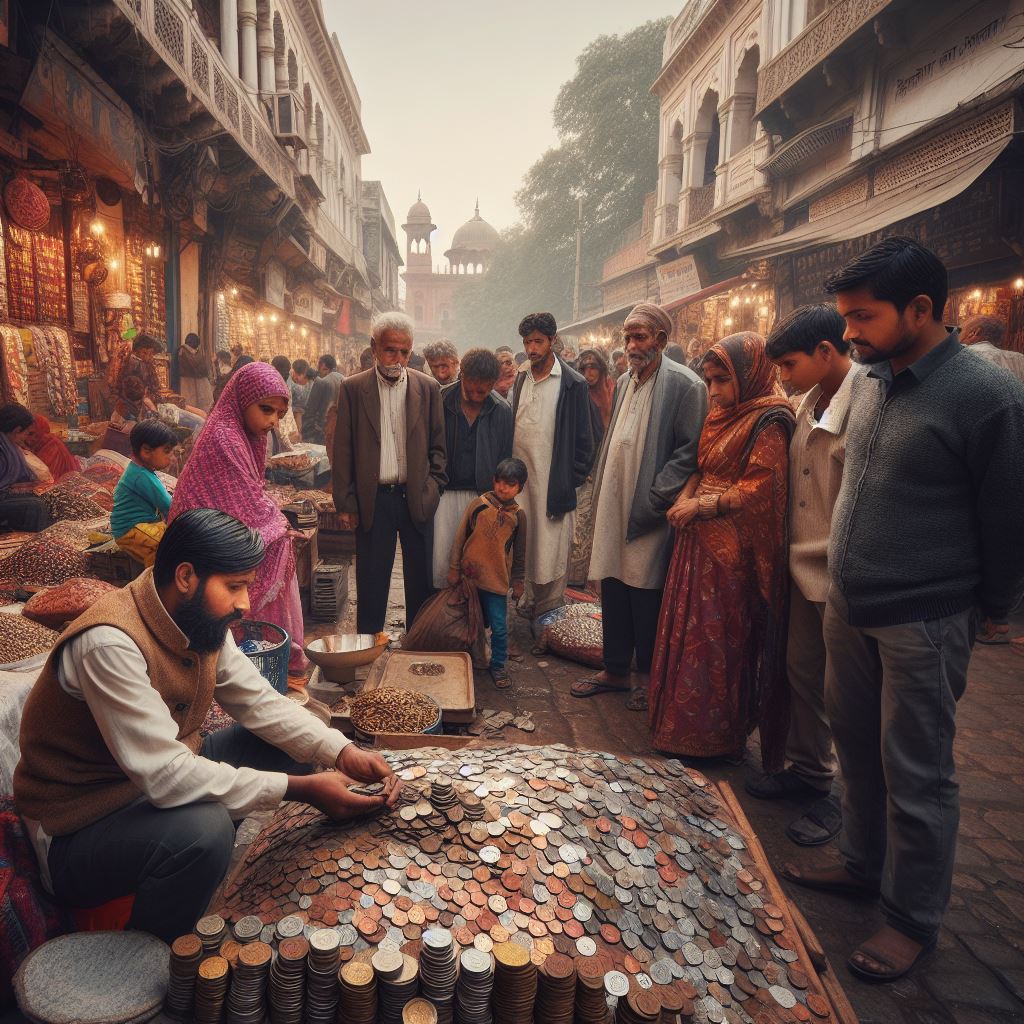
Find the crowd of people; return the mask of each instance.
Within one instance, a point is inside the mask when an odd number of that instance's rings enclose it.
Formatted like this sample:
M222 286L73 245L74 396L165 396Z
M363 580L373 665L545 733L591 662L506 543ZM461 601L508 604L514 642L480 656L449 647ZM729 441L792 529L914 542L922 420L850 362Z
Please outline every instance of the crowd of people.
M529 313L518 326L522 346L459 353L447 341L426 345L417 370L412 320L398 312L375 317L363 370L343 377L327 353L317 366L230 358L214 404L171 497L153 482L170 441L143 417L131 433L135 470L125 476L118 528L154 568L72 630L74 641L55 653L27 709L17 797L48 843L53 882L81 899L85 862L109 852L96 822L115 812L145 840L171 826L132 809L134 795L187 812L161 866L117 858L118 871L156 879L136 900L135 921L159 932L193 908L169 908L167 878L198 848L203 895L227 864L222 821L208 822L196 808L245 812L288 793L339 815L370 806L344 789L350 780L388 779L378 806L396 794L388 766L286 716L276 724L225 631L242 613L280 624L293 639L292 669L303 669L303 628L289 524L264 488L268 448L282 432L328 446L336 515L355 534L357 630L371 635L384 629L393 566L400 543L407 629L438 588L473 585L491 633L491 676L496 687L509 687L509 599L539 639L544 616L563 605L570 582L600 591L604 668L572 684L574 699L622 693L629 709L646 713L655 749L676 756L743 759L749 736L759 730L762 771L747 782L754 797L807 799L806 813L787 830L794 842L815 846L840 836L841 863L787 875L801 885L860 897L880 895L888 924L850 958L854 972L874 982L902 976L934 943L950 891L959 810L952 744L972 644L1007 642L1010 615L1024 591L1024 547L1018 527L1024 500L1024 383L992 317L946 328L947 274L939 258L915 241L893 236L863 253L823 284L835 303L799 308L778 322L766 339L748 331L720 339L699 356L672 348L673 322L659 306L641 302L624 318L621 352L563 346L551 313ZM185 664L203 690L195 705L150 672L156 699L122 735L109 727L128 661L141 653L149 665ZM196 730L213 693L250 732L210 767ZM32 420L5 408L0 411L0 471L23 474ZM343 775L331 785L303 780L291 759L335 764ZM69 802L77 769L86 762L92 802ZM135 652L104 647L111 625L128 632ZM142 733L162 737L163 761L138 745ZM74 722L74 736L62 726L43 739L43 722Z

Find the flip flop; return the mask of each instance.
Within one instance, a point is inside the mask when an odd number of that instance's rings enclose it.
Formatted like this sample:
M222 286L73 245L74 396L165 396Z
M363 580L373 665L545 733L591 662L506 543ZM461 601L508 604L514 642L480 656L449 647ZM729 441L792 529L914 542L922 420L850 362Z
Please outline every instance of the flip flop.
M792 822L785 830L788 838L797 845L808 847L824 845L836 837L842 829L842 814L839 801L830 795L816 801L808 809L803 816Z
M578 698L588 698L603 692L617 692L622 693L629 692L629 687L616 686L598 681L596 677L587 677L576 681L570 690L572 696ZM578 691L577 687L587 687Z
M879 889L871 884L825 877L829 873L839 870L838 866L825 869L812 869L812 873L804 874L798 866L788 863L780 869L779 874L787 880L808 889L829 893L854 899L873 900L879 895Z
M996 646L1007 645L1011 642L1008 634L996 634L992 637L988 638L983 638L979 636L975 638L975 642L983 645Z
M886 931L897 933L895 929L887 927L860 945L847 960L847 967L854 976L863 981L872 984L886 983L900 979L910 973L920 960L934 949L936 944L935 940L921 945L918 951L907 960L900 962L894 962L893 958L872 947L872 942ZM865 958L881 966L882 970L876 970L862 963ZM915 941L900 935L909 942Z

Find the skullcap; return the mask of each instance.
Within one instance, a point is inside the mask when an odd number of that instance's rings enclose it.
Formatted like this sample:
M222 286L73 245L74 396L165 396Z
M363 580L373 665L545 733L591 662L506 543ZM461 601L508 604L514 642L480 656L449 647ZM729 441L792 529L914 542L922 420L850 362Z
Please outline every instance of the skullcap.
M664 332L667 338L671 338L673 327L673 323L669 315L658 305L646 302L635 305L627 317L626 321L638 319L648 323L655 332Z

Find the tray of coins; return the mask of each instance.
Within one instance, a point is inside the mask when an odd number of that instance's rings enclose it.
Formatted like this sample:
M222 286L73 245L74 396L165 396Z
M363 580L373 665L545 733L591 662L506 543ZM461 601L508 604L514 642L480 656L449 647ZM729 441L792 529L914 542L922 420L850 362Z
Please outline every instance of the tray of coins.
M217 914L196 926L204 950L189 941L170 959L174 1002L231 1000L235 981L222 992L219 959L260 968L259 979L246 974L244 1007L256 1015L255 993L264 992L274 1020L340 1020L353 1024L435 1024L509 1024L659 1024L663 1021L852 1021L837 983L817 976L793 915L745 819L704 776L674 760L627 759L561 747L490 746L454 752L433 747L386 754L405 784L395 809L339 825L308 806L285 803L249 848L238 871L215 900ZM242 960L238 944L262 943L278 952Z
M399 650L390 652L381 659L379 670L370 672L363 686L363 691L376 688L388 688L414 690L430 696L441 706L443 723L463 724L471 722L475 716L475 693L472 660L469 654L462 652L442 652L438 653L404 652Z

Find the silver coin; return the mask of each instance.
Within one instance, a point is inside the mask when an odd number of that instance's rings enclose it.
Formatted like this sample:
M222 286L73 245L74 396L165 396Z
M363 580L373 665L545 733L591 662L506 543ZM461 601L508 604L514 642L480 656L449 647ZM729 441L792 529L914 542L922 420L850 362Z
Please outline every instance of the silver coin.
M304 926L304 922L298 916L290 915L279 919L277 926L277 932L280 937L285 938L291 938L296 937L302 934Z
M316 930L310 937L309 942L311 950L322 953L331 952L338 949L340 945L340 939L338 934L334 929L326 928Z
M770 994L777 1003L784 1008L789 1009L796 1005L797 1000L793 992L788 989L778 985L771 985L768 990Z
M596 941L588 936L583 936L576 941L576 949L580 955L590 957L595 955L597 951Z
M653 981L651 977L645 973L641 972L635 976L638 984L642 989L650 989L653 985Z
M462 969L472 974L483 974L488 972L491 967L491 958L489 954L477 948L471 948L464 950L460 958Z
M479 852L480 860L487 864L496 864L501 856L501 851L495 846L489 845L481 848Z
M625 997L629 992L629 980L626 975L618 971L608 971L604 977L604 985L605 989L609 994L618 998Z

